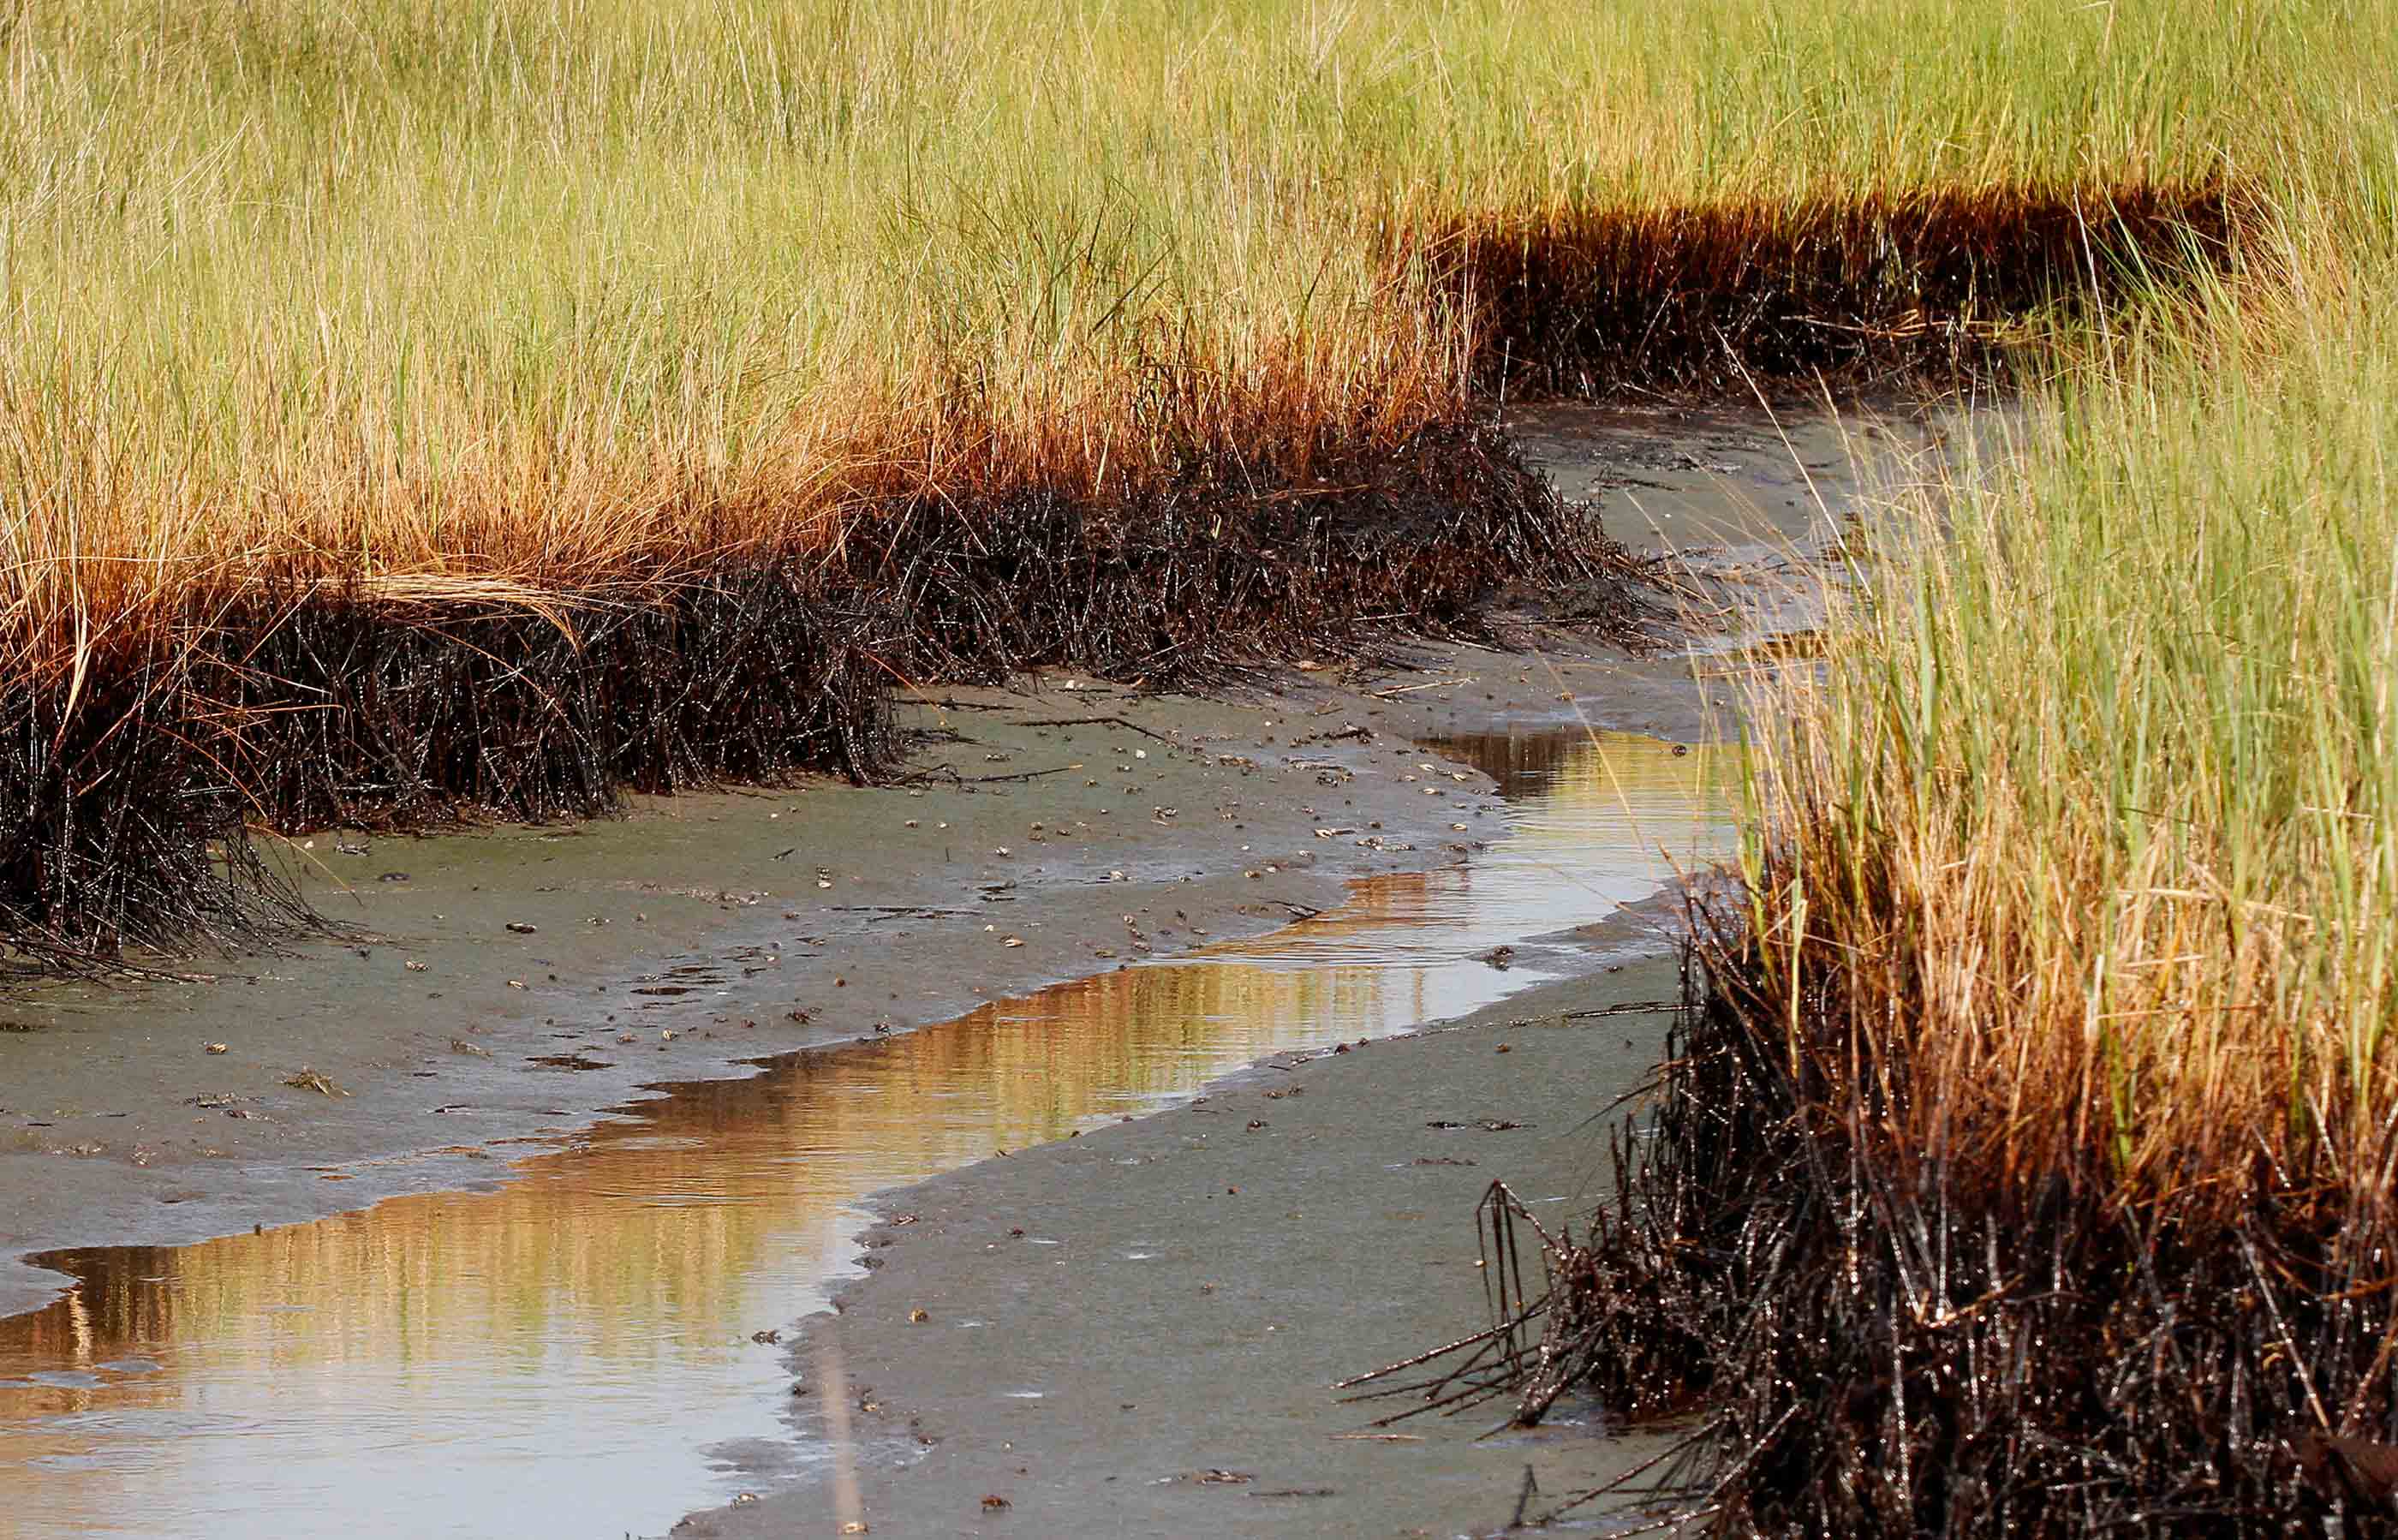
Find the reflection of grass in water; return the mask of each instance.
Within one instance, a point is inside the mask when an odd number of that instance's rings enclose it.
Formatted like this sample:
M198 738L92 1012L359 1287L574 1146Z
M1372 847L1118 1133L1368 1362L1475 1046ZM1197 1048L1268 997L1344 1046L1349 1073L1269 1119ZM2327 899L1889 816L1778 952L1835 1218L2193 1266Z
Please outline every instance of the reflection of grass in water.
M177 1249L131 1249L54 1258L85 1280L74 1299L0 1326L0 1355L51 1363L88 1363L154 1344L257 1341L262 1360L290 1367L343 1360L440 1362L466 1356L531 1354L561 1323L591 1334L590 1352L623 1364L671 1357L657 1322L693 1321L703 1335L738 1327L748 1277L762 1269L806 1271L838 1257L837 1211L868 1192L1069 1133L1096 1115L1182 1089L1281 1047L1340 1034L1388 1016L1393 979L1376 966L1274 968L1226 966L1241 944L1207 947L1207 964L1126 968L985 1006L958 1020L868 1045L793 1057L756 1079L689 1085L565 1151L531 1157L494 1194L401 1196L357 1214ZM1611 773L1585 740L1553 757L1533 739L1517 739L1525 759L1549 767L1544 806L1603 817L1630 785L1641 808L1690 807L1703 761L1640 738L1610 745ZM1368 931L1384 917L1421 913L1433 877L1418 872L1377 877L1319 925ZM146 1401L182 1394L172 1371L110 1392ZM55 1393L0 1392L0 1403L52 1404ZM295 1304L309 1313L266 1316Z
M1577 851L1599 840L1631 854L1635 871L1667 876L1727 854L1741 751L1723 744L1671 745L1634 734L1584 732L1452 736L1434 741L1439 751L1475 764L1500 781L1503 794L1539 799L1510 840L1511 858L1537 858L1543 850ZM1573 881L1570 860L1559 860L1555 868L1561 882ZM1607 899L1592 895L1593 918Z

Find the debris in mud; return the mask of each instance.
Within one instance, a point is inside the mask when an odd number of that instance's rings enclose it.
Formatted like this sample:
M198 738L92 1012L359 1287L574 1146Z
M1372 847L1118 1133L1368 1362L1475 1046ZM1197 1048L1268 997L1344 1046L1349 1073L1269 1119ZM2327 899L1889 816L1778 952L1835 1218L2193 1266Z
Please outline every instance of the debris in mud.
M327 1097L346 1097L349 1093L342 1089L321 1073L304 1067L284 1080L283 1085L296 1088L313 1090Z

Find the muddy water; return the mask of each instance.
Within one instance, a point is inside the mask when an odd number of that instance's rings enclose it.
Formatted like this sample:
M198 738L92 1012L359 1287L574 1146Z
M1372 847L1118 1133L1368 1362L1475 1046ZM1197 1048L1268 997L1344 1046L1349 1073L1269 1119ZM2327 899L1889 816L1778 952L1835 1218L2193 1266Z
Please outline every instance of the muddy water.
M822 1452L790 1443L778 1410L788 1377L780 1350L751 1338L823 1306L829 1286L855 1269L862 1196L1170 1101L1260 1056L1388 1032L1483 1005L1565 966L1552 935L1651 892L1677 858L1721 845L1720 763L1644 739L1561 736L1458 740L1439 747L1492 773L1510 800L1509 833L1461 866L1364 883L1342 908L1266 938L1048 989L913 1034L782 1059L750 1080L680 1086L563 1145L493 1147L490 1190L401 1196L357 1213L187 1247L57 1252L38 1260L76 1280L53 1305L0 1324L0 1533L27 1535L249 1533L385 1535L658 1532L686 1510L733 1497L729 1463L798 1467Z

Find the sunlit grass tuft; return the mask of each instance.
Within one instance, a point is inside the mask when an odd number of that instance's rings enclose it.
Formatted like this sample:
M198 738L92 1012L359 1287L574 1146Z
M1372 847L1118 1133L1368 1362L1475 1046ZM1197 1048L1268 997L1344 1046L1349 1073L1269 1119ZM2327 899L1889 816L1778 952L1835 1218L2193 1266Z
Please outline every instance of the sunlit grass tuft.
M1987 1180L1998 1201L2030 1203L2055 1180L2105 1202L2223 1217L2270 1190L2293 1204L2373 1202L2394 1152L2388 1118L2398 1093L2398 245L2283 225L2272 288L2218 284L2178 314L2121 319L2035 401L2007 445L1916 505L1890 548L1865 565L1821 677L1792 678L1760 712L1772 746L1746 868L1758 976L1833 1080L1903 1076L1895 1147ZM2351 208L2388 207L2391 169L2385 163Z

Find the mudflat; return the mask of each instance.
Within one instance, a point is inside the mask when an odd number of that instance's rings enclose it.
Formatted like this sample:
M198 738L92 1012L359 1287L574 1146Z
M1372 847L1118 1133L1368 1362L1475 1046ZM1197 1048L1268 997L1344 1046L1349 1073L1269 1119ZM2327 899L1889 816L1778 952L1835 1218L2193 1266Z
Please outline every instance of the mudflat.
M1655 1436L1616 1437L1595 1411L1563 1408L1538 1430L1494 1430L1499 1410L1371 1425L1405 1403L1343 1403L1331 1385L1477 1329L1487 1318L1473 1208L1491 1181L1507 1181L1546 1221L1574 1222L1604 1170L1600 1107L1648 1074L1679 980L1650 925L1625 919L1583 937L1590 973L1531 990L1444 1027L1335 1050L1269 1060L1191 1105L982 1163L877 1199L882 1223L865 1237L872 1270L802 1328L791 1355L793 1415L806 1438L838 1452L796 1482L684 1520L678 1536L829 1535L859 1522L876 1535L1441 1535L1493 1533L1507 1525L1530 1472L1533 1514L1642 1463L1664 1446Z
M1429 777L1416 739L1487 720L1572 721L1574 693L1606 701L1594 722L1686 734L1699 726L1684 660L1571 653L1566 641L1536 658L1451 647L1423 653L1421 669L1343 682L1303 670L1238 701L1150 696L1058 676L913 705L923 745L905 781L873 788L830 782L646 801L622 820L401 839L330 834L289 848L319 911L354 933L270 955L199 961L176 979L31 988L1 999L0 1316L41 1304L61 1280L20 1259L58 1248L132 1242L168 1245L357 1208L394 1193L492 1184L495 1146L567 1136L658 1083L754 1074L758 1059L950 1019L990 998L1276 925L1339 902L1346 878L1455 862L1501 826L1486 777Z

